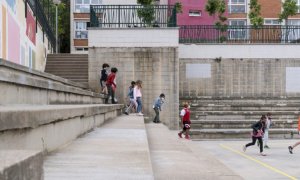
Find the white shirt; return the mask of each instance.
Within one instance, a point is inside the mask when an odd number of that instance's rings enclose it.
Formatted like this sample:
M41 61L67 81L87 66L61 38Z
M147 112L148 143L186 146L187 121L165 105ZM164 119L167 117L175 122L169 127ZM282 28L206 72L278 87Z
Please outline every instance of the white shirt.
M182 109L180 113L180 116L184 117L182 116L184 116L186 112L185 109Z

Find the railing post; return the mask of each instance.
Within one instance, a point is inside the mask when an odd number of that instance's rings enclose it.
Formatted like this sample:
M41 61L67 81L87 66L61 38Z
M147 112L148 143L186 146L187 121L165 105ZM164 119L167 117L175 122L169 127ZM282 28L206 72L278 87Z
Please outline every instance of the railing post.
M118 25L120 28L120 5L118 5Z

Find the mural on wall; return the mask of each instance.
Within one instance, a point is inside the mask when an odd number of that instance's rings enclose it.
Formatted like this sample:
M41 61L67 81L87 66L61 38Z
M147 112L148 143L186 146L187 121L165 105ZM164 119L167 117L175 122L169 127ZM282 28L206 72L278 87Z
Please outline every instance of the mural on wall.
M12 12L16 13L16 0L6 0L8 6L11 8Z
M28 7L27 11L26 26L27 24L26 29L26 34L31 42L35 45L36 45L36 22L33 15L29 9Z
M8 27L8 60L13 61L11 62L18 63L19 65L20 53L20 29L17 23L9 12L7 13Z

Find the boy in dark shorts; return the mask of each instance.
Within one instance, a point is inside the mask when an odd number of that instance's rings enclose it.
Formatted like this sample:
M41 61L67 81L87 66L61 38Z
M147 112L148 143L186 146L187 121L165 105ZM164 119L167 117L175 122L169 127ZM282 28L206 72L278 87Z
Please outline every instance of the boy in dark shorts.
M190 115L190 106L188 104L184 104L184 108L181 111L180 115L182 119L183 130L178 133L178 135L181 139L182 138L182 134L185 133L185 139L189 140L190 138L189 131L191 126Z

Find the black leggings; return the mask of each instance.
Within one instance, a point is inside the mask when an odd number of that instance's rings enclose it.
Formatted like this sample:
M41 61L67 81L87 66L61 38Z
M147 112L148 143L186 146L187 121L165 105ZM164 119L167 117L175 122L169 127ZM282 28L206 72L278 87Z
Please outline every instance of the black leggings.
M250 146L255 145L256 140L258 139L260 148L260 152L263 152L263 144L262 137L256 137L252 136L252 142L247 144L246 143L246 147Z

